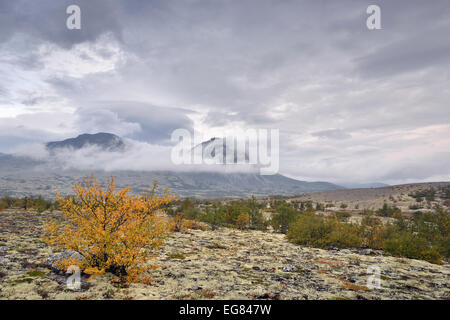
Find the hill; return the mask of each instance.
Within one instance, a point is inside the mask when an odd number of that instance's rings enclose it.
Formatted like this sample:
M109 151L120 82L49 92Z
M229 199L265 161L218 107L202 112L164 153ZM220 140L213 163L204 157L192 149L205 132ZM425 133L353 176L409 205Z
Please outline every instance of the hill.
M90 146L95 146L99 147L104 150L113 151L122 151L125 147L125 143L122 138L110 133L98 133L94 134L82 134L74 138L70 138L62 141L48 142L45 146L50 150L66 148L71 148L77 150Z

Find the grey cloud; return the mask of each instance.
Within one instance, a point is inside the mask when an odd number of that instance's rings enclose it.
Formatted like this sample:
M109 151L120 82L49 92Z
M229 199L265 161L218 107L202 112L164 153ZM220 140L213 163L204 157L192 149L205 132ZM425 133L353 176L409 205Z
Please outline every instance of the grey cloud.
M387 45L366 56L356 59L359 71L366 77L371 77L390 76L408 72L416 71L425 68L435 66L443 67L443 65L450 66L450 43L441 40L440 36L436 37L433 34L441 35L450 30L450 22L447 26L434 30L430 30L426 33L420 32L409 38L394 42Z
M339 139L339 140L343 139L347 139L351 138L351 135L340 129L329 129L331 130L327 130L315 132L310 135L321 138L334 139Z
M255 105L254 110L247 110L234 113L229 113L217 111L208 112L204 122L211 126L224 126L232 122L244 122L250 126L257 126L267 128L272 123L272 119L261 113Z
M49 121L52 130L40 134L46 138L52 134L70 136L83 132L118 131L126 137L151 143L167 143L172 130L180 127L191 129L196 125L219 127L238 122L246 127L279 128L282 139L281 172L302 178L336 181L350 175L354 181L404 179L408 176L425 179L441 172L444 176L450 172L433 158L449 146L442 139L450 119L448 104L450 98L448 73L450 48L448 40L450 6L447 0L425 1L377 1L382 10L382 31L370 31L365 27L366 7L374 1L286 1L264 0L236 1L45 1L1 1L0 6L0 68L7 64L22 83L11 85L6 75L0 86L9 95L0 102L9 108L17 102L29 112L38 112L49 103L74 110L70 117ZM65 49L88 40L93 46L104 33L111 34L113 48L119 50L123 59L107 71L90 73L78 78L45 69L40 54L34 50L44 43L52 43ZM65 28L65 7L72 2L82 7L82 31L70 31ZM32 136L32 122L12 119L23 126L14 129L20 137ZM412 157L424 143L430 156L409 162L403 153ZM108 60L115 52L96 47L95 54ZM45 86L33 90L21 87L31 83ZM204 118L203 122L197 123L190 120L192 115ZM92 62L92 57L81 53L80 59ZM17 58L6 61L4 50ZM54 95L58 97L51 101L38 99ZM395 153L397 158L379 162ZM57 123L68 123L67 128L59 127Z
M390 167L383 171L379 172L378 176L381 180L397 183L404 181L410 182L419 181L448 181L449 177L450 177L447 170L450 159L450 153L445 151L446 152L441 152L431 155L422 155L417 157L417 159L409 159L400 164L396 163L392 163Z
M120 2L113 1L63 0L58 1L44 0L39 1L19 0L14 1L2 1L0 4L0 41L5 41L17 34L24 33L36 38L51 42L67 48L74 44L86 41L93 41L101 34L107 32L112 32L120 39L120 19L118 19L117 12ZM79 5L82 9L82 25L81 30L70 30L66 28L66 22L68 15L65 8L73 4Z
M129 101L102 101L77 109L78 120L79 126L87 131L104 131L122 134L127 137L153 144L166 144L170 142L171 135L174 130L180 128L188 129L192 131L192 121L186 116L193 111L178 108L164 107L144 103ZM122 129L123 131L118 133Z

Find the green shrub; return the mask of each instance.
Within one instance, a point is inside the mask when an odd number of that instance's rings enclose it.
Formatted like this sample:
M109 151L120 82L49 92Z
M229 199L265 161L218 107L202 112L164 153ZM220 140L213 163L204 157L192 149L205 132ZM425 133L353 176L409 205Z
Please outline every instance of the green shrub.
M358 228L352 225L344 223L341 223L333 219L326 218L312 214L302 214L290 225L287 237L291 242L303 245L318 247L337 247L341 248L348 247L359 247L361 244L358 234Z
M376 211L377 215L387 217L392 217L395 213L400 212L400 211L401 210L394 206L394 207L389 206L387 203L384 203L383 207L380 209L379 209Z
M5 210L8 206L6 202L2 200L0 200L0 211L1 211Z
M218 203L214 203L211 208L207 207L204 212L201 213L198 218L200 221L208 223L211 226L212 230L215 230L220 226L224 225L224 216L221 210L220 209L220 204Z
M211 225L212 229L215 229L220 226L235 228L242 228L245 224L245 228L261 230L266 230L268 224L266 220L263 216L260 210L260 204L257 203L255 198L244 201L240 200L225 204L218 202L213 203L211 206L207 206L204 210L198 212L195 217L196 219L207 223Z
M316 210L319 211L325 211L325 205L321 203L316 203Z
M266 229L267 231L268 223L264 217L261 210L261 205L257 203L256 199L253 197L247 201L246 206L248 208L247 212L250 217L250 228L252 229L261 230L265 231Z
M287 233L289 226L296 218L300 213L292 207L289 203L280 203L275 209L275 213L271 217L270 223L276 232L277 231L283 233Z
M434 248L430 247L429 243L423 238L417 235L407 232L401 232L386 240L383 247L384 250L394 255L406 257L416 259L420 259L439 264L441 263L441 256L438 251Z
M32 208L39 212L43 212L47 210L52 210L57 208L57 202L46 200L39 196L39 197L35 198L26 196L22 198L15 198L7 196L0 199L0 210L3 210L7 208L21 208L27 210Z
M350 213L346 212L335 212L335 216L340 220L344 220L350 217L351 215Z
M344 223L335 222L331 225L333 226L332 232L328 235L327 240L327 245L336 247L341 248L356 248L361 246L362 242L359 236L358 228L352 225Z
M427 212L420 215L414 215L412 219L405 219L399 214L394 214L395 222L384 226L380 219L369 214L362 219L360 226L344 223L332 217L325 217L312 214L300 214L289 227L287 238L293 243L320 248L327 247L367 247L384 250L392 255L424 260L434 263L441 263L442 258L450 259L450 213L441 209L437 209L432 213Z

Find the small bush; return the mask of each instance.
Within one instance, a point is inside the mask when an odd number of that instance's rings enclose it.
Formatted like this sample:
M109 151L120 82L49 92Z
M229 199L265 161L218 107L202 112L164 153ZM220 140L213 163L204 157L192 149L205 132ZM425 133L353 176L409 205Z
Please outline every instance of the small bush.
M433 248L431 248L426 240L418 236L411 233L406 232L402 232L393 236L392 238L386 240L383 247L384 250L394 255L406 257L416 259L420 259L439 264L441 263L441 256L437 250Z
M183 230L184 228L184 219L185 213L183 212L178 212L172 219L169 225L169 229L170 231L179 232Z
M401 210L394 206L394 207L389 206L387 203L384 203L383 207L380 209L379 209L376 211L377 215L385 217L392 217L395 213L400 212L400 211Z
M336 212L335 214L336 218L338 218L340 220L344 220L350 217L351 215L350 213L346 212Z
M236 224L237 228L243 230L241 229L246 229L249 227L250 223L250 217L247 213L243 213L239 215L236 220Z
M61 223L51 222L46 225L46 242L61 249L78 251L84 259L79 263L67 260L58 262L65 269L72 264L78 264L83 271L89 270L93 273L109 271L117 275L128 282L138 280L142 272L152 267L144 265L147 261L163 243L163 238L167 231L167 223L156 214L156 210L174 200L174 197L166 194L160 195L155 194L156 186L149 192L142 195L129 195L130 188L125 188L117 192L113 177L106 189L100 187L98 181L93 177L87 177L83 184L74 186L75 196L63 198L58 196L61 209L66 218L66 222Z
M358 228L352 225L339 222L333 219L329 219L311 214L301 214L291 225L287 234L287 238L291 241L298 244L319 247L337 247L341 248L348 247L359 247L361 242L358 236Z
M5 210L8 206L6 202L2 200L0 200L0 211L1 211Z
M380 219L370 215L364 217L361 222L360 235L363 245L375 249L382 249L384 242L386 238L386 230Z
M203 231L207 230L207 226L205 226L205 225L193 220L187 220L183 221L183 229L201 230Z
M216 230L217 228L223 224L224 217L223 216L219 210L218 210L216 205L214 205L212 209L208 208L206 208L205 212L200 216L200 220L209 224L210 225L212 230Z
M268 223L264 217L260 208L261 205L257 203L256 198L252 198L247 201L240 200L225 204L218 202L213 203L212 206L207 207L196 216L196 219L210 224L211 228L214 230L221 226L235 228L246 229L267 230Z
M358 234L358 228L352 225L344 223L336 222L332 222L332 232L328 235L326 243L327 246L332 246L340 248L356 248L361 246L362 242Z
M275 209L276 213L272 214L270 222L275 231L283 233L287 233L289 226L296 218L299 214L299 212L293 208L290 204L286 203L282 203L277 205Z

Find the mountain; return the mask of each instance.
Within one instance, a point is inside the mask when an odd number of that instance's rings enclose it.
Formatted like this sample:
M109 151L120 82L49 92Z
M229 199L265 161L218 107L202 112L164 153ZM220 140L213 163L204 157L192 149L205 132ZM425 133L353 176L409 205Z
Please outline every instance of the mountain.
M170 185L170 188L182 196L196 196L200 198L241 197L273 195L288 195L342 189L342 187L326 182L309 182L292 179L279 174L271 175L261 175L257 173L230 173L208 172L154 172L155 178L160 184Z
M139 193L152 187L153 181L157 181L162 188L168 187L170 191L180 197L212 198L281 195L287 196L313 192L317 192L341 189L344 187L325 182L309 182L292 179L279 174L271 175L260 175L257 171L251 172L233 172L229 173L209 171L133 171L129 170L111 171L101 171L66 169L57 163L59 157L53 157L53 151L64 148L71 150L78 150L88 146L95 145L107 151L125 151L125 142L119 137L113 134L105 133L83 134L75 138L54 142L50 142L46 144L51 155L45 160L34 160L30 158L11 155L0 154L0 196L8 195L12 196L41 195L47 198L54 198L56 190L64 195L72 192L72 186L82 178L92 173L104 184L110 176L114 176L118 187L131 186L133 192ZM221 138L214 138L200 145L201 151L207 153L215 149L210 147L223 142ZM225 156L229 148L223 143Z
M222 151L222 159L218 158L223 161L224 164L231 163L237 164L238 163L244 163L249 161L249 153L245 150L236 150L237 148L235 145L231 146L231 143L226 140L228 139L214 137L209 140L205 141L198 145L193 148L192 152L201 154L203 160L207 159L211 159L215 158L216 151Z
M343 189L342 187L326 182L310 182L294 180L279 174L268 176L263 176L256 173L234 173L200 172L150 171L116 171L112 172L100 171L91 172L75 170L63 170L59 169L49 170L42 167L34 167L27 170L6 170L0 163L0 196L11 196L40 195L46 198L54 198L57 191L63 194L70 194L74 183L78 182L84 177L92 173L104 184L108 181L110 176L114 176L116 185L120 188L131 186L132 192L139 193L151 188L154 181L157 181L161 188L169 187L171 193L181 197L212 198L232 198L276 195L291 196L305 193L318 192Z
M48 142L46 145L47 149L51 150L66 148L70 148L76 150L78 150L88 146L97 146L104 150L111 151L123 151L125 148L125 143L122 138L110 133L98 133L94 134L82 134L75 138L70 138L62 141Z

